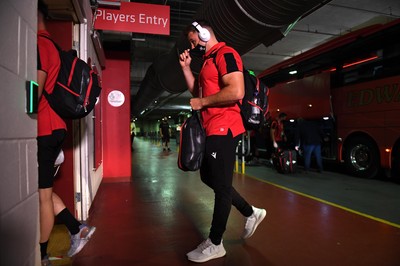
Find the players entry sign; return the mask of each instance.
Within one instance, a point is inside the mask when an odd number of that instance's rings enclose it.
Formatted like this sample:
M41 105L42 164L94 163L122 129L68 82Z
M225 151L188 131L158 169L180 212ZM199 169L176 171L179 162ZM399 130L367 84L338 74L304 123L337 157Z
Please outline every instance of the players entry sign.
M165 35L170 35L170 7L165 5L159 5L128 2L121 2L121 5L119 9L114 9L98 8L96 15L96 18L94 28L100 30L122 31L127 32L143 33Z

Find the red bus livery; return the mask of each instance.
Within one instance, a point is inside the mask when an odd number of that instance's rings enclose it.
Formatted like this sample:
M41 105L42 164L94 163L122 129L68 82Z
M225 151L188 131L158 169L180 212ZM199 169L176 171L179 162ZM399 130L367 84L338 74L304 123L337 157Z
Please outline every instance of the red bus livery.
M320 120L326 133L330 136L329 142L323 144L323 155L325 159L333 159L345 164L348 173L356 176L369 178L376 177L380 170L384 170L387 176L399 178L400 172L400 40L400 18L389 23L370 26L350 33L332 40L324 44L276 65L264 71L259 76L270 88L269 98L271 115L276 117L279 112L286 112L292 123L288 124L288 130L296 128L296 119L301 117L308 119Z

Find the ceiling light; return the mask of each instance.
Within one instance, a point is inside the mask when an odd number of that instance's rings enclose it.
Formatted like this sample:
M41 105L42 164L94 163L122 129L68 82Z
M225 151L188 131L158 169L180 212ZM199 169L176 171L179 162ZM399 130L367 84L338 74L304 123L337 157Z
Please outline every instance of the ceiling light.
M297 70L293 70L288 72L290 73L288 74L292 75L297 74Z

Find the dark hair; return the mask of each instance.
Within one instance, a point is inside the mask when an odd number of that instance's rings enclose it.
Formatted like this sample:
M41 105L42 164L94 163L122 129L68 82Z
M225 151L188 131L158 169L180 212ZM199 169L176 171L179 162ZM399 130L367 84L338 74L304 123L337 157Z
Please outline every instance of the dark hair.
M48 6L42 1L44 0L38 0L38 10L46 19L49 17Z

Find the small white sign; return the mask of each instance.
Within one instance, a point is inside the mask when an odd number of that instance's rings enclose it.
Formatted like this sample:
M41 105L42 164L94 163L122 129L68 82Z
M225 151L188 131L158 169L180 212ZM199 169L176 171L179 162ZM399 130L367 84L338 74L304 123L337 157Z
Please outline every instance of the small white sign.
M123 93L121 91L117 90L112 90L108 95L108 101L110 105L114 107L118 107L122 106L125 101L125 97Z

